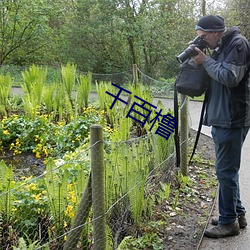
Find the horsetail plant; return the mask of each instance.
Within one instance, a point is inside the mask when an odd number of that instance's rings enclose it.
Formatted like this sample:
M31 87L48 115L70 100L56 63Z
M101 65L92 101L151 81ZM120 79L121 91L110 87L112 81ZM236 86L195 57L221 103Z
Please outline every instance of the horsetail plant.
M96 83L96 87L99 101L100 109L106 111L107 117L107 121L113 129L114 128L118 128L121 123L121 121L124 121L123 118L126 118L126 113L128 110L128 106L124 106L121 102L116 102L112 108L111 110L111 106L114 100L114 98L105 92L107 91L115 95L115 89L112 85L111 82L99 82L101 83Z
M63 229L64 217L64 211L66 210L67 204L67 195L68 179L66 174L61 172L60 170L56 169L56 165L52 159L49 159L46 165L46 174L44 178L44 182L48 196L50 210L56 225L57 225L57 229L59 232Z
M29 68L30 69L22 72L24 82L20 84L24 92L23 103L24 101L24 109L26 114L30 117L34 118L39 110L42 102L43 92L44 87L45 85L47 73L47 68L43 69L37 66L33 65Z
M9 222L11 215L13 203L13 195L11 194L11 190L13 187L14 181L13 174L13 170L11 165L10 165L7 167L3 160L1 161L0 162L0 213L5 216L6 222Z
M138 224L141 220L142 213L145 208L144 205L144 191L148 169L149 163L151 160L151 153L147 151L146 152L147 148L146 144L148 143L146 139L140 138L140 140L132 140L130 144L126 142L112 143L111 146L111 150L112 154L107 154L106 157L106 197L107 207L110 207L114 202L118 200L125 195L128 198L123 200L127 202L126 206L130 208L130 211L136 224Z
M43 101L46 108L46 113L49 114L53 111L53 107L54 97L55 87L56 85L54 84L50 86L46 86L46 89L45 87L44 92Z
M9 73L5 74L7 75L0 75L0 115L2 115L7 116L8 110L8 97L10 96L12 84L12 80Z
M72 104L72 93L75 86L76 76L76 66L74 64L68 63L67 62L66 66L61 66L61 71L62 85L65 90L68 97Z
M91 88L92 76L92 75L89 71L87 75L85 75L81 74L78 79L79 84L77 88L77 93L76 100L78 109L81 110L85 107L86 109L88 106L89 96Z

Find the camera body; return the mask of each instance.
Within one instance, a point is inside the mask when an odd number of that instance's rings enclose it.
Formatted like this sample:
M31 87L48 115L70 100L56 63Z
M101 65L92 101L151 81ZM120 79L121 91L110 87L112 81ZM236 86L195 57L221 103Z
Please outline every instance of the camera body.
M183 52L177 56L177 59L179 63L182 63L187 60L187 59L196 55L198 55L199 54L195 51L195 47L199 48L201 50L206 49L208 45L207 44L201 37L197 36Z

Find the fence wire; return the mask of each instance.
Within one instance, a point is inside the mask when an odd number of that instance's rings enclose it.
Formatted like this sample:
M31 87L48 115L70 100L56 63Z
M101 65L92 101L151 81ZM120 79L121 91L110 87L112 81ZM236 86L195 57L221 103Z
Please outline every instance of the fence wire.
M64 249L64 245L69 234L79 229L82 231L77 241L77 249L91 249L93 242L93 221L91 209L91 204L86 204L85 212L76 228L72 228L72 224L77 213L84 192L91 193L88 181L91 170L89 163L90 148L80 152L83 160L72 160L48 161L44 169L44 173L39 176L20 178L20 185L14 188L10 188L14 179L14 173L7 173L8 167L2 162L1 169L5 168L5 177L2 186L6 190L0 193L1 217L0 223L1 239L1 249L15 249L14 246L26 245L27 247L32 245L35 249ZM164 153L160 147L159 136L151 134L140 138L115 143L105 142L105 181L107 232L110 246L106 249L116 249L125 237L131 235L136 235L136 229L139 223L147 217L152 216L153 210L143 218L150 205L155 198L155 193L159 188L160 183L169 180L171 171L174 165L173 143L169 143ZM159 162L159 157L164 157L169 154L163 161Z
M93 238L93 223L100 218L94 220L91 206L93 197L92 196L91 173L90 151L93 146L87 148L79 149L74 153L74 157L68 156L60 160L49 159L44 165L37 166L43 174L16 178L14 169L3 161L0 162L0 243L1 249L50 249L54 250L61 249L92 249L94 243ZM168 141L158 135L148 134L144 136L124 141L112 142L104 139L105 183L105 195L107 239L107 249L117 249L127 237L142 234L138 230L138 225L143 221L148 220L154 216L154 204L162 198L162 189L161 184L171 182L175 160L173 136ZM147 85L159 84L159 82L147 76L140 71L142 82ZM77 236L72 239L75 248L70 245L64 246L70 234ZM110 75L104 79L102 75L96 75L95 79L99 81L106 81ZM172 91L170 85L165 89Z

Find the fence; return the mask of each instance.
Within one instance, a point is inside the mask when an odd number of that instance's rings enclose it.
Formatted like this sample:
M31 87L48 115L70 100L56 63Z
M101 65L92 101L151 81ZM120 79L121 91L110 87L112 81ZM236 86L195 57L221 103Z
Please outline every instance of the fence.
M1 163L2 181L2 187L6 190L0 194L1 211L6 211L1 218L1 249L16 249L12 246L17 246L21 249L27 249L33 247L32 249L117 249L123 240L130 235L136 235L136 230L141 220L154 216L153 203L162 196L160 185L171 179L171 173L174 167L173 142L169 142L167 147L161 148L162 141L160 137L152 134L122 142L113 143L103 140L101 127L95 124L91 129L91 147L84 151L79 153L82 157L79 162L62 162L56 163L49 161L46 165L46 170L41 176L25 179L19 187L11 189L13 179L12 170L6 167L3 162ZM91 169L84 158L90 155L91 150ZM103 159L103 146L105 150L105 156ZM73 163L75 169L70 169ZM105 205L104 202L104 190L105 192Z
M172 138L168 141L158 135L151 134L128 140L116 142L111 142L103 138L102 129L98 126L91 126L91 146L79 152L79 160L72 162L70 159L56 162L50 159L46 164L43 174L36 177L25 178L20 182L20 186L13 188L15 178L12 167L7 167L3 161L0 167L1 190L0 199L0 207L3 212L0 216L0 245L2 249L93 249L97 250L108 249L117 249L131 237L138 234L137 229L141 221L154 216L153 206L156 201L165 198L166 190L162 190L162 183L170 183L174 167L174 143ZM187 99L182 96L181 107L186 114L185 110ZM186 132L182 138L182 145L186 144Z

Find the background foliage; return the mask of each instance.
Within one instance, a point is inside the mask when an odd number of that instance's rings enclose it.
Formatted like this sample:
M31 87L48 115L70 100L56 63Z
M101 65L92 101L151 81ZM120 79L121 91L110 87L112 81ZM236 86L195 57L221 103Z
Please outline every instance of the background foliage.
M20 66L35 64L50 65L60 65L69 62L75 63L81 71L102 73L119 72L130 69L132 64L137 64L144 73L155 78L163 77L168 78L175 76L178 70L178 64L175 59L176 55L180 53L195 36L194 26L198 18L203 15L214 13L224 16L227 26L239 25L245 35L249 38L250 34L249 27L249 2L245 0L234 1L230 0L219 1L209 0L107 0L17 0L13 1L1 1L0 6L0 44L0 65L14 64Z

